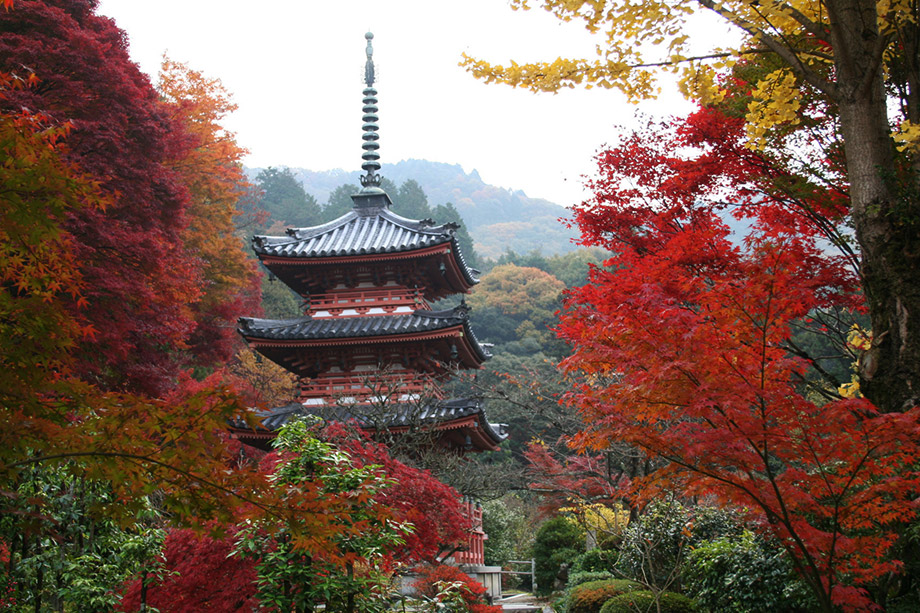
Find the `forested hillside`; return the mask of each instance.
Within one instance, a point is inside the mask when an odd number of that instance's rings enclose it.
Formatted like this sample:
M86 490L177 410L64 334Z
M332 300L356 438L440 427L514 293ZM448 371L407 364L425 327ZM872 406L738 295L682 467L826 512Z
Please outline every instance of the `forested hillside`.
M467 174L461 166L422 160L405 160L395 164L384 164L380 174L398 186L409 180L417 182L433 206L452 204L460 214L475 242L477 253L486 258L496 259L508 250L524 254L536 249L547 255L574 250L571 240L576 234L558 221L568 213L561 206L543 199L528 197L522 190L515 191L486 184L475 170ZM335 197L342 185L358 185L359 169L349 172L339 169L319 172L300 168L291 168L290 172L311 196L318 202L324 203ZM250 178L255 178L263 169L247 169ZM395 202L399 204L396 194L390 192Z

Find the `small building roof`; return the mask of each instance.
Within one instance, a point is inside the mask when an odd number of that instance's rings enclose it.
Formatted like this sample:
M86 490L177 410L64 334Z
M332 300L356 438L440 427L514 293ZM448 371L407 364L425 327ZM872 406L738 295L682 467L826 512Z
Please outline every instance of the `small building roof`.
M327 407L321 411L296 402L259 413L261 428L255 431L248 429L242 421L233 424L236 435L241 439L270 440L278 430L292 419L299 416L318 416L329 421L352 422L365 429L386 428L397 432L415 426L431 426L436 431L443 432L445 437L455 446L471 450L494 450L509 436L506 424L493 424L488 421L480 399L462 398L442 401L423 406L404 404L389 405L383 420L369 418L361 411L359 406L351 407L347 405ZM451 433L463 437L451 436Z

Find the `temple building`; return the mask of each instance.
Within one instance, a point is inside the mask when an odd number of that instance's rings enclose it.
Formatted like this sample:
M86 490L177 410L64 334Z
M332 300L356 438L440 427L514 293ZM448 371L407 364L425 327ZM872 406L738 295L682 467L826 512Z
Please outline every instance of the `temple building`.
M354 208L342 217L319 226L288 229L285 236L255 236L252 245L263 266L304 299L304 315L284 320L241 318L239 331L252 349L295 374L300 380L299 397L289 405L271 410L262 416L262 429L234 428L234 435L246 443L265 448L276 432L292 416L305 413L354 422L368 430L384 427L391 431L422 425L435 433L434 441L447 452L494 451L507 436L503 426L489 423L480 401L474 398L448 398L442 386L458 371L478 369L491 354L476 338L469 321L470 310L462 300L451 308L432 309L433 302L472 290L480 273L466 264L456 236L457 224L407 219L391 211L392 199L380 186L377 102L372 54L372 34L367 34L367 59L363 97L363 163L362 190L353 196ZM463 562L482 565L480 541L477 557Z

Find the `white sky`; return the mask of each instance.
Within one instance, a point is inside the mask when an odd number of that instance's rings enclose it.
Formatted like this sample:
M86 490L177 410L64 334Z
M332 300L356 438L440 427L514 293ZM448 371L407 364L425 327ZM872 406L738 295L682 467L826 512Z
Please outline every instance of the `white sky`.
M361 105L366 31L373 31L380 121L381 161L388 164L411 158L462 165L467 172L477 169L486 183L514 189L567 206L582 200L581 176L592 171L594 153L632 121L637 110L654 116L681 113L689 107L674 94L638 107L626 103L619 93L600 89L564 91L556 96L479 83L458 66L462 51L495 63L593 55L593 42L580 24L560 22L543 11L513 12L504 0L246 0L101 0L98 13L109 16L128 34L131 56L154 81L163 53L223 82L240 108L224 123L251 153L244 162L250 167L287 166L316 170L361 168Z

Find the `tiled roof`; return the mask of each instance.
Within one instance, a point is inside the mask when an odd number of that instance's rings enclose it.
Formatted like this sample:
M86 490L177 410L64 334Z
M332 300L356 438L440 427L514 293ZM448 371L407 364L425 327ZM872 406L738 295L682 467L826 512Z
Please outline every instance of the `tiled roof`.
M441 244L453 242L452 252L457 255L468 282L472 284L478 283L478 271L467 266L457 246L454 233L458 226L453 223L436 225L430 220L411 220L398 215L385 207L356 208L338 219L319 226L287 229L288 236L253 236L253 247L257 255L292 258L318 258L407 252Z
M390 336L439 330L458 325L464 325L464 332L472 340L471 344L480 355L480 359L484 360L490 357L489 351L477 341L468 323L468 309L464 303L453 309L438 311L418 310L408 314L396 314L385 316L334 317L314 318L307 316L292 319L274 320L251 318L240 318L240 332L244 337L271 340L309 340L343 338Z
M362 413L360 404L354 407L336 406L326 408L308 407L296 402L260 413L262 427L270 431L277 431L294 417L312 415L333 421L354 421L363 426L382 426L388 428L398 428L411 425L434 424L444 424L467 417L479 415L479 426L486 436L496 444L508 438L507 424L490 424L479 399L450 399L428 406L419 406L407 404L395 404L386 408L387 413L382 419L370 418Z

